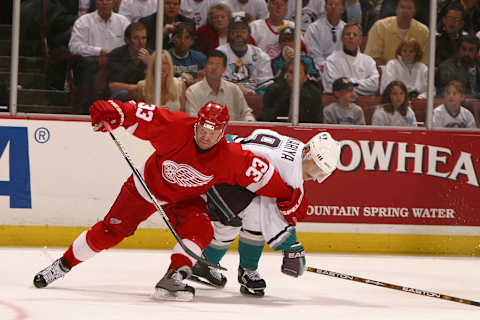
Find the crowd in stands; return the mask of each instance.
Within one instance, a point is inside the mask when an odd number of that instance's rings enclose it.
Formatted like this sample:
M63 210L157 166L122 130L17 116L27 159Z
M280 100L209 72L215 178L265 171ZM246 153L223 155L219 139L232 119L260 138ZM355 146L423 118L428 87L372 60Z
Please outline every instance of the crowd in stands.
M228 106L232 120L255 121L289 121L293 78L294 42L296 11L296 0L164 0L163 52L156 51L156 20L157 0L49 0L47 10L47 40L50 57L48 68L48 87L59 91L71 87L74 113L87 114L89 105L96 99L111 98L126 101L131 99L153 103L155 87L154 78L155 63L162 60L161 106L183 111L193 116L204 103L211 100ZM480 98L480 0L438 0L436 48L429 48L429 0L311 0L303 2L301 18L299 121L303 123L364 124L395 126L416 126L423 121L423 115L417 114L413 102L427 98L427 68L435 68L435 96L437 104L433 116L434 126L469 128L477 126L479 110L475 110L468 102ZM364 106L357 102L363 98L376 103L367 114ZM435 64L428 63L429 49L435 50Z

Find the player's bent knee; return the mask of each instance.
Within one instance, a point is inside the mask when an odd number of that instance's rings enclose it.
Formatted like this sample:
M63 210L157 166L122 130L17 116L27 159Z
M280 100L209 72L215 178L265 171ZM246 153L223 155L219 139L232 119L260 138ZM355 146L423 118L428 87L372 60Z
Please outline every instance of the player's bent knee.
M98 222L88 231L87 236L87 242L95 251L99 251L107 249L113 247L122 241L125 237L124 235L110 226L104 223L104 220Z
M189 239L196 243L202 250L208 246L212 240L214 235L214 231L210 220L207 215L202 213L194 214L194 217L185 224L182 229L184 235L181 234L182 237Z

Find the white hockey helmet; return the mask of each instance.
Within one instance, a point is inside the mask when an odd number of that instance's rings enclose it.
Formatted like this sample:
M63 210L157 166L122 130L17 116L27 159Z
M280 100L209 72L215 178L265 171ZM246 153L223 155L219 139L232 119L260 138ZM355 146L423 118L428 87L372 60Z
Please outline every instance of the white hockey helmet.
M318 167L322 170L324 174L319 175L315 180L320 183L326 179L337 167L340 157L340 144L335 140L332 137L328 132L321 132L310 139L306 144L307 149L307 153L303 156L305 160L312 159Z

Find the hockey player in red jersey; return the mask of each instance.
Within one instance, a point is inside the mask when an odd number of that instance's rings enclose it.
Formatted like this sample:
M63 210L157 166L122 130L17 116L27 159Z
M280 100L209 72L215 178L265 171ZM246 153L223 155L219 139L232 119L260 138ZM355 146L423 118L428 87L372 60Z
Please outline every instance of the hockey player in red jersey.
M223 182L240 185L257 194L272 197L291 204L293 216L303 198L295 198L299 194L285 183L273 166L265 159L243 149L240 144L226 143L224 132L229 119L227 107L210 101L199 110L197 119L180 112L172 112L167 109L143 103L136 103L132 101L125 103L115 100L104 101L100 100L93 103L90 109L92 126L103 132L108 130L101 124L106 122L114 129L122 126L129 132L139 138L150 141L156 151L138 169L153 194L159 201L173 226L185 245L199 256L213 239L213 230L207 214L206 203L199 195L205 194L210 187ZM42 288L59 278L63 277L70 269L101 251L115 246L126 237L133 235L138 225L156 211L154 206L143 190L138 179L133 174L126 181L110 210L104 218L79 236L59 259L35 275L33 284L38 288ZM191 273L192 266L196 261L185 252L178 242L173 249L170 265L166 274L156 285L154 297L189 301L193 299L195 289L183 282Z

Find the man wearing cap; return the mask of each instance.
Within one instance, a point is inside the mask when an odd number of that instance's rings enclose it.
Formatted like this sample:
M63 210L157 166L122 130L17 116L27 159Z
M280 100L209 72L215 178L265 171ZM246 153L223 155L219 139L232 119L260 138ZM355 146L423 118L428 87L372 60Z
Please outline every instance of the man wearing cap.
M354 87L358 87L358 83L353 83L348 77L342 77L337 79L333 83L333 93L337 101L330 104L323 109L323 113L324 123L329 124L365 125L365 119L363 109L353 102L355 99Z
M247 19L242 16L235 16L230 21L228 28L228 43L220 46L216 49L225 53L227 57L227 68L223 75L224 79L238 84L244 94L254 94L257 89L273 78L272 70L270 64L270 57L262 50L255 46L247 44L250 34L250 28Z
M285 72L285 68L286 64L290 62L294 57L294 38L295 30L293 27L287 26L281 30L279 36L279 40L280 54L271 60L271 65L273 74L275 78L283 77ZM304 48L302 48L301 53L302 53L301 58L306 64L308 66L307 70L308 78L314 81L320 81L320 74L314 63L312 58L306 55Z
M359 95L376 95L379 87L379 74L376 65L375 60L371 57L360 52L359 47L362 40L362 33L361 26L357 23L350 23L344 26L342 34L343 49L335 51L327 58L322 76L324 91L329 93L332 92L332 84L334 80L340 77L345 76L349 78L359 86L355 88L355 93Z

